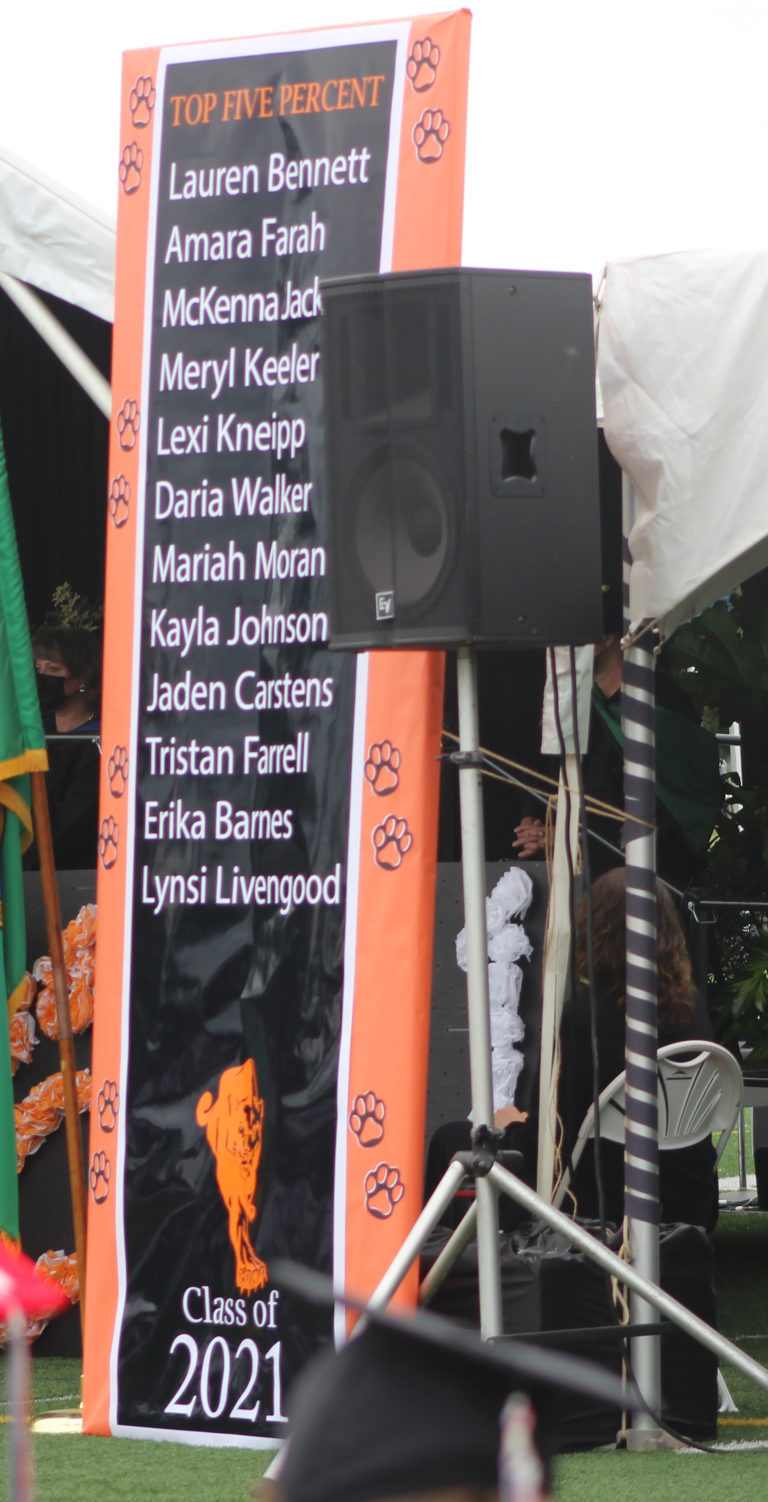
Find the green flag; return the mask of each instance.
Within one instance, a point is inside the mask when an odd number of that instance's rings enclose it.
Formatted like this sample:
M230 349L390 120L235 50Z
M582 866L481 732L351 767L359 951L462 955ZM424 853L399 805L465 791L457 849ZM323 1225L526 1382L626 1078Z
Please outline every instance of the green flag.
M46 770L48 763L11 508L2 438L0 432L0 1016L5 1015L6 1023L0 1027L0 1234L18 1241L18 1199L11 1063L8 1024L15 1011L22 992L26 965L26 943L21 855L32 836L28 772Z

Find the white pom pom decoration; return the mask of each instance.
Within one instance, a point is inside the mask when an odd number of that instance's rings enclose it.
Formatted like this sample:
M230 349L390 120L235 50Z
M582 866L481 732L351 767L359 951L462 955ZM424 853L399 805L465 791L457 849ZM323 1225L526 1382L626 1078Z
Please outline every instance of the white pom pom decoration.
M524 1025L519 1015L519 1002L522 984L522 974L517 961L532 958L533 948L521 924L509 922L511 918L525 915L532 899L533 883L527 872L514 866L499 879L486 903L486 920L489 963L488 974L492 1055L491 1061L494 1111L513 1104L516 1087L523 1064L523 1055L513 1046L524 1038ZM467 935L464 927L456 938L456 959L460 969L467 971Z
M507 924L489 943L488 949L490 960L495 961L515 962L522 958L529 959L533 953L532 946L524 930L520 924Z
M506 919L525 916L531 903L533 892L533 883L529 874L518 867L512 867L502 876L493 889L490 900L497 902L504 908Z

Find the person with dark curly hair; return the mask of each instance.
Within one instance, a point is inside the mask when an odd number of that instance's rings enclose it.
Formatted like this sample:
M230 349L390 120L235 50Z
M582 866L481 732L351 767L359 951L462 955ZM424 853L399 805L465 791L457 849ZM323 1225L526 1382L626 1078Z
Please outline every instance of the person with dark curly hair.
M50 768L46 778L54 856L57 869L90 869L95 867L98 826L99 747L101 680L101 642L97 633L77 627L40 628L31 639ZM40 864L36 845L31 846L24 859L26 869L37 869Z
M625 871L616 867L603 875L592 885L592 974L598 1050L598 1088L599 1092L625 1068ZM684 935L673 898L665 886L657 880L658 976L658 1046L689 1039L713 1040L713 1030L703 1001L696 991ZM558 1101L563 1125L563 1149L565 1162L593 1098L587 922L586 896L578 908L575 950L577 993L565 1003L561 1027L561 1077ZM714 1150L710 1138L685 1149L663 1151L659 1156L661 1221L715 1227L718 1201ZM600 1142L606 1218L616 1226L622 1221L624 1181L623 1148L616 1143ZM588 1142L572 1181L580 1218L595 1218L598 1212L593 1144Z

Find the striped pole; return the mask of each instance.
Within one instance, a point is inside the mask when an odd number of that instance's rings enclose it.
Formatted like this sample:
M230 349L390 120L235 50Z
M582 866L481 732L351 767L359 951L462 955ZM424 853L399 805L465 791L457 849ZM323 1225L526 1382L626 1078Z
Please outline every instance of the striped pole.
M659 1211L657 1071L657 926L656 903L654 660L649 633L625 652L622 680L622 725L624 744L625 861L626 876L626 1038L625 1205L633 1263L638 1273L656 1285L659 1281ZM645 1336L631 1340L632 1368L643 1397L652 1414L659 1415L661 1402L660 1344L658 1336ZM663 1434L649 1413L634 1414L627 1448L656 1449L663 1445ZM628 544L634 497L626 475L623 479L624 589L625 631L629 626L629 570L631 561ZM630 1294L631 1322L644 1323L653 1320L653 1308L641 1294Z

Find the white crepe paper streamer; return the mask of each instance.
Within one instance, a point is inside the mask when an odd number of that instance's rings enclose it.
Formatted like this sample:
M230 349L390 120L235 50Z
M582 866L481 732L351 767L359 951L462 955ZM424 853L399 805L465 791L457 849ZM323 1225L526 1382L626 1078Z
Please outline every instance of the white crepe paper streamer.
M522 972L517 964L510 965L510 975L509 979L510 989L509 999L504 1003L505 1007L510 1008L516 1012L519 1010L519 1002L522 986ZM520 1018L519 1027L524 1030L524 1024ZM524 1036L522 1030L520 1036Z
M517 971L517 975L504 976L502 983L506 991L502 1000L491 1002L490 1021L492 1047L503 1047L521 1040L524 1035L524 1025L518 1011L518 1003L521 981L520 973L516 966L510 966L509 971ZM489 982L491 982L491 972L496 971L499 967L495 965L489 968Z
M464 927L458 934L455 941L456 958L458 966L462 971L467 972L467 939L466 930Z
M489 987L491 994L490 1023L492 1055L491 1059L494 1112L514 1103L514 1095L524 1057L513 1045L524 1037L524 1026L518 1012L518 1004L522 980L522 975L517 965L497 962L489 965Z
M505 1006L510 1001L513 966L502 962L489 963L488 972L489 998L491 1009Z
M493 1107L495 1112L513 1104L517 1084L524 1062L523 1055L515 1049L509 1056L499 1060L492 1060L492 1077Z
M506 923L507 915L502 904L497 901L492 896L486 899L486 923L487 935L489 939L500 932Z

